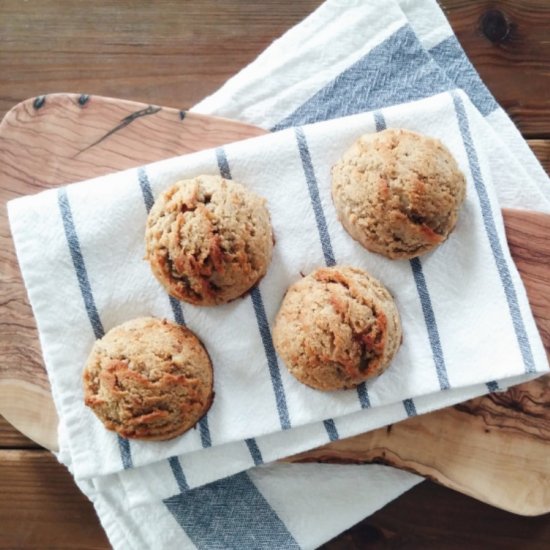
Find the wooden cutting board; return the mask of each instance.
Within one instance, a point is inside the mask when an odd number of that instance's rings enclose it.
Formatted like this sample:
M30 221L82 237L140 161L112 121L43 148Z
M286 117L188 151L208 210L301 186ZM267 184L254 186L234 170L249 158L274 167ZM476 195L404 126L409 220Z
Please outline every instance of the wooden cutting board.
M121 100L70 94L54 94L25 101L10 111L0 125L0 198L4 206L0 213L0 248L2 256L0 302L0 413L27 436L50 449L57 448L57 419L42 361L35 324L18 268L8 225L5 204L10 199L60 185L265 133L262 129L238 122ZM380 462L417 473L483 501L519 514L534 515L550 512L550 375L532 382L393 425L292 457L291 461L320 461L344 463ZM517 211L503 211L508 243L529 295L530 302L546 347L550 351L550 229L550 216Z

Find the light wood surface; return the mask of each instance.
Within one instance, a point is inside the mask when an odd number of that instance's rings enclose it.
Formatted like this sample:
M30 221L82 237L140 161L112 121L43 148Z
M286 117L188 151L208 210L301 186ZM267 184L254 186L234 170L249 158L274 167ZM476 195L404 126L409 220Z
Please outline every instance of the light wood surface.
M4 417L0 415L0 449L41 449L40 445L34 441L33 441L19 431L14 428Z
M239 0L173 0L117 2L102 0L86 4L69 0L44 0L39 3L3 0L0 4L0 117L25 98L63 90L118 97L179 108L189 107L210 93L259 54L272 41L320 4L321 0L266 0L243 8ZM546 138L550 137L550 73L547 69L550 61L550 3L546 0L439 0L459 40L493 94L514 119L548 171L550 152ZM550 515L532 519L508 514L426 481L323 547L327 549L432 548L547 548L550 537ZM61 465L51 459L51 469L44 470L41 461L27 463L21 458L20 468L28 473L27 491L10 492L10 504L0 509L0 548L109 548L96 517L83 513L71 529L57 529L66 519L48 503L68 499L76 512L91 509ZM0 447L36 446L0 418ZM43 507L35 506L28 512L34 490L44 490ZM66 483L58 487L48 482L56 471L66 476ZM0 470L0 495L11 479ZM4 528L8 523L27 527L13 532ZM82 531L95 533L95 540L83 538ZM17 531L19 538L8 537Z
M431 478L442 484L504 509L526 515L542 514L550 510L550 461L546 461L547 439L533 433L533 418L539 417L535 427L544 425L544 406L550 402L550 385L543 378L496 396L488 396L464 405L410 420L389 430L384 429L301 455L293 460L317 460L335 462L384 462ZM47 188L176 155L262 134L263 130L248 125L115 99L56 94L28 100L11 110L0 125L0 173L3 186L0 193L21 194L35 190L36 175L40 174L40 187ZM47 448L56 448L56 417L41 361L22 365L19 350L38 347L36 329L21 333L21 326L33 327L32 313L29 305L10 300L0 323L0 362L2 369L0 379L0 412L24 433ZM506 210L504 219L516 263L524 279L540 330L550 351L550 242L546 238L550 231L550 215ZM11 295L21 295L22 282L14 277L4 290ZM14 254L7 262L14 274L18 271ZM17 348L13 348L14 340L5 336L18 330ZM524 403L538 404L535 408L524 407ZM26 316L21 314L26 305Z

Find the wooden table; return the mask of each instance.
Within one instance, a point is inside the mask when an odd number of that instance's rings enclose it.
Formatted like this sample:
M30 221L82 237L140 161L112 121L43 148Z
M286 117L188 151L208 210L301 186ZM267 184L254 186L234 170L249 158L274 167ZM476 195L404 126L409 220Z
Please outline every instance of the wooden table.
M322 3L318 0L271 0L257 3L229 0L178 1L174 0L109 2L102 0L89 3L60 0L31 1L3 0L0 5L0 117L20 100L48 92L69 91L119 97L180 108L189 107L211 92L257 56L272 41ZM464 48L501 105L508 111L548 171L550 167L550 0L442 0L441 2ZM382 548L458 548L466 544L473 548L550 548L550 515L534 518L513 516L426 481L326 545L325 549ZM20 434L0 417L0 548L106 548L110 547L91 505L79 491L68 473L51 455ZM0 303L10 300L0 289Z

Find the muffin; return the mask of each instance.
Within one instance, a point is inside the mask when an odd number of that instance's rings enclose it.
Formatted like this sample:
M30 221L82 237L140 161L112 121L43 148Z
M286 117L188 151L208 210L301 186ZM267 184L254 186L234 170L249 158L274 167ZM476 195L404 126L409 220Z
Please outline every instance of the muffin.
M149 440L164 440L173 438L190 429L209 409L213 400L213 374L210 359L200 341L189 329L164 320L153 318L137 318L114 328L94 344L83 373L85 404L90 407L107 428L126 438Z
M320 268L297 282L288 289L276 318L273 334L275 348L291 373L302 383L320 390L335 390L355 387L366 380L379 375L387 368L401 344L402 334L398 311L390 294L380 282L363 270L352 267L338 266L330 268Z
M465 198L466 186L465 178L448 149L438 140L405 129L388 129L378 133L362 135L332 168L332 196L340 221L351 236L367 249L390 258L412 258L426 253L445 241L456 225L459 209Z
M209 306L226 303L243 295L265 275L272 256L273 236L266 201L240 184L220 177L203 175L193 179L180 181L173 185L156 200L148 216L146 230L146 258L150 263L153 273L169 294L178 299L197 305Z

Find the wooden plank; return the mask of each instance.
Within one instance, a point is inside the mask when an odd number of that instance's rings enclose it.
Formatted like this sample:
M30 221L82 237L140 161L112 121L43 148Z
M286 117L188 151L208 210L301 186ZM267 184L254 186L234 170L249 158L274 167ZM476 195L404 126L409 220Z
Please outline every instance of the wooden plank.
M550 137L550 72L548 68L550 57L550 42L548 38L550 26L550 2L546 0L440 0L449 21L463 47L483 80L526 137Z
M0 82L0 117L18 101L45 93L68 91L127 98L144 102L187 108L211 93L253 59L275 39L321 4L321 0L269 0L246 4L246 11L238 3L219 0L162 2L162 8L152 2L116 3L105 0L95 1L93 10L85 9L78 3L61 0L44 0L37 10L36 3L17 0L3 0L0 4L0 63L4 75ZM550 54L550 42L547 38L550 21L550 3L546 0L440 0L465 49L490 89L513 117L524 134L533 137L550 137L550 71L545 70ZM504 14L506 32L498 39L499 18L495 11ZM104 29L116 29L110 37ZM493 11L493 18L485 16L488 11Z
M549 176L550 174L550 139L532 139L527 141L530 147Z
M29 549L33 548L108 549L109 545L92 505L78 489L68 471L47 451L29 450L0 450L0 480L2 480L2 497L0 501L0 548Z
M532 518L519 517L496 509L459 494L449 491L430 482L425 482L324 546L324 550L354 550L390 548L441 548L462 550L466 542L473 548L514 548L547 549L550 538L550 515ZM79 491L66 469L48 452L32 450L11 451L3 450L0 454L0 479L2 483L2 498L0 502L0 548L12 549L59 548L70 550L94 549L101 550L110 548L90 502Z
M39 445L24 435L15 428L0 414L0 449L40 449Z
M113 2L109 0L96 0L91 10L79 3L61 0L43 0L38 8L36 3L17 0L3 0L0 4L0 65L3 69L3 77L0 82L0 117L15 104L29 97L54 92L75 92L124 98L187 109L209 94L251 61L274 40L321 4L321 0L247 2L245 10L242 3L219 0L149 2Z

